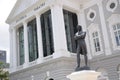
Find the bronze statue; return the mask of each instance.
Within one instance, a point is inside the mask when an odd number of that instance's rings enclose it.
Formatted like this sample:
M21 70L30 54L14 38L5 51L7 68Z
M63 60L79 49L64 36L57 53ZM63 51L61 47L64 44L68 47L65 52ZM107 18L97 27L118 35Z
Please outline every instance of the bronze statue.
M77 42L77 64L76 71L83 69L88 69L88 64L87 51L85 40L86 34L87 33L82 31L82 26L78 25L77 27L78 31L75 35L74 38ZM80 63L81 59L80 58L80 54L83 55L84 55L85 62L85 66L84 67L80 67Z

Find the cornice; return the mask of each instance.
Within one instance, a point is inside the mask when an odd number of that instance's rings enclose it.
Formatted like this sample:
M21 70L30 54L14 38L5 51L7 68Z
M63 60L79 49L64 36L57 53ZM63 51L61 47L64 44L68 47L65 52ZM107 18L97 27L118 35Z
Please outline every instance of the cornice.
M52 59L48 61L44 61L43 63L37 64L33 66L26 68L24 68L15 72L13 72L9 75L19 74L17 73L25 72L31 70L42 68L48 66L49 64L50 66L52 62L52 65L55 64L66 62L66 63L71 62L75 62L75 58L73 57L59 57L61 58ZM62 64L61 66L63 66ZM59 65L59 67L60 67L60 66ZM43 69L41 69L41 70L42 70Z
M13 8L6 21L6 23L10 24L16 20L19 20L20 17L26 17L28 13L36 12L35 11L34 9L38 6L40 6L38 5L44 2L46 3L47 0L38 0L38 1L27 8L26 7L23 11L16 15L14 15L14 13L17 7L18 7L21 0L18 0Z

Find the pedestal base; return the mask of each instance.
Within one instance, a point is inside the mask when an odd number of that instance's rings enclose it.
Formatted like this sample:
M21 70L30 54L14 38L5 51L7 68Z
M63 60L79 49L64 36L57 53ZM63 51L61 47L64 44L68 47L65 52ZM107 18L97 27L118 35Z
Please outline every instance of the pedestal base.
M76 67L75 71L79 71L86 70L90 70L90 67L86 66L82 66L84 67Z
M84 70L82 71L74 72L67 76L67 78L69 78L71 80L97 80L97 78L100 74L100 72L96 72L91 70Z

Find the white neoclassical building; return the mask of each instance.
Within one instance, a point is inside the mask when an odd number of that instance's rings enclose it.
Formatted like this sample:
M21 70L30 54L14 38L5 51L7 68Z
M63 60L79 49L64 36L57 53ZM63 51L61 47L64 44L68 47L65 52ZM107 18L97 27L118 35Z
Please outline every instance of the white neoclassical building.
M6 21L10 26L9 28L10 36L10 80L68 80L65 75L67 75L74 71L76 66L76 42L73 37L74 37L74 35L77 31L76 26L79 25L77 24L82 25L83 30L87 32L86 40L88 56L89 58L89 66L94 70L102 72L101 76L98 77L98 80L120 80L120 24L120 0L17 0L17 1ZM84 59L81 63L84 65Z

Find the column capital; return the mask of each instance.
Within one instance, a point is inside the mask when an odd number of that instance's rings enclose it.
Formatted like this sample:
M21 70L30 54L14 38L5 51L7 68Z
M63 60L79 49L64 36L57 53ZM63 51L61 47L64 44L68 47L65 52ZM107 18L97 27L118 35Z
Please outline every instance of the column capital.
M9 27L9 31L10 33L14 30L13 29L12 27Z
M37 13L35 15L36 19L37 18L41 16L41 14Z
M84 13L84 5L82 4L78 5L80 6L79 9L79 11L78 9L76 13L77 15L80 14Z
M17 28L16 26L18 25L15 24L10 24L9 30L10 32L10 29L13 30Z
M23 25L27 25L27 21L23 21L22 23Z
M17 29L16 28L12 28L12 31L16 33L17 31L16 32Z
M56 6L62 7L63 3L62 4L61 0L55 0L54 2L50 4L50 8L52 8Z
M85 13L84 12L84 10L80 10L75 13L78 15Z

